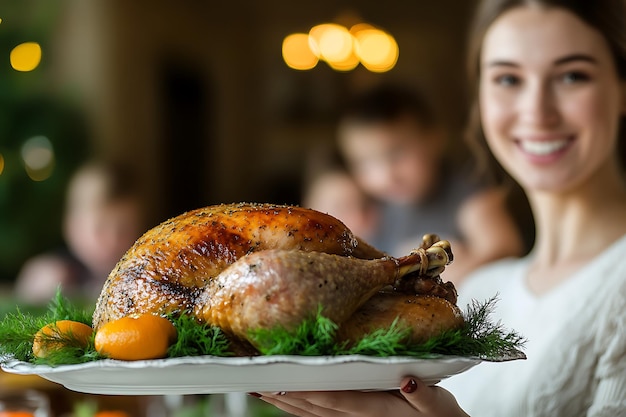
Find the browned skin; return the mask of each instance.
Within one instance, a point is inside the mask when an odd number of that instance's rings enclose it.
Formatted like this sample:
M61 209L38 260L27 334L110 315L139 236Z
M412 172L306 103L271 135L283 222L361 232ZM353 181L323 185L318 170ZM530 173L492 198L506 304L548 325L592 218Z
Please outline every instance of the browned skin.
M352 342L360 340L367 334L379 329L387 329L394 320L398 317L398 326L402 329L409 328L411 332L407 342L421 343L438 334L443 330L459 328L464 322L462 313L458 307L441 297L429 295L413 295L394 292L379 292L368 300L357 311L341 324L338 336L339 340Z
M241 352L249 352L247 343L251 330L268 329L279 326L291 329L316 313L321 305L325 316L342 325L343 331L350 328L361 334L372 327L364 327L367 320L372 326L387 327L399 313L404 321L423 324L427 331L456 324L449 314L456 317L456 307L442 299L434 299L428 306L415 302L420 307L406 312L406 298L382 299L376 294L384 287L412 293L433 294L455 300L455 289L442 283L439 275L452 258L449 243L434 236L425 236L423 245L407 256L395 259L360 241L338 219L312 210L285 206L238 204L208 207L183 214L167 221L147 232L131 247L108 277L96 306L93 322L96 329L106 322L133 314L144 313L166 314L172 312L189 311L202 321L222 328L233 341L240 340Z
M322 252L367 259L379 258L385 255L356 238L345 225L334 217L312 210L295 207L261 204L232 204L208 207L188 212L167 221L146 232L128 251L113 270L105 283L94 312L93 323L96 328L109 321L128 315L144 312L151 312L160 314L191 309L206 283L235 261L245 255L257 251L275 248Z
M288 250L267 250L248 255L236 262L210 282L198 299L195 315L203 321L219 327L243 339L248 338L251 330L264 329L268 330L279 326L292 330L308 318L314 317L319 307L323 308L322 314L337 323L343 322L360 306L383 287L394 283L401 271L397 260L390 258L367 260L323 253Z

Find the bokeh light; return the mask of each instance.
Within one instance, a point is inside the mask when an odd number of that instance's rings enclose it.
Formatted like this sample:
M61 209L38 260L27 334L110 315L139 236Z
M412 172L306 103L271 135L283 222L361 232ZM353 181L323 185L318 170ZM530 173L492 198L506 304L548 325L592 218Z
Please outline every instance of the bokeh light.
M394 38L388 34L380 30L374 29L360 30L356 35L357 43L357 52L360 57L361 63L369 70L373 72L384 72L388 71L394 67L397 61L399 54L399 48Z
M4 157L0 152L0 174L1 176L4 170L5 162Z
M41 46L35 42L26 42L14 47L10 54L10 61L12 68L18 71L25 72L34 70L40 64L42 53Z
M356 36L358 32L362 31L363 30L369 30L376 29L375 27L370 24L366 23L359 23L352 26L351 27L349 31L353 36Z
M327 61L328 65L333 69L337 71L351 71L359 65L360 61L357 55L353 52L345 59L341 61Z
M391 70L396 65L399 55L399 48L397 42L390 34L367 23L359 23L352 26L349 30L344 26L333 23L324 23L312 27L308 34L308 41L304 42L303 33L288 35L283 42L283 58L289 67L297 69L310 69L316 66L318 61L324 61L333 69L337 71L349 71L354 69L361 63L368 70L374 72L385 72Z
M319 57L330 63L337 63L345 61L353 54L353 38L346 27L336 24L323 24L313 28L310 33L314 43L319 49Z
M283 58L286 64L291 68L299 70L308 70L314 68L320 59L313 53L309 47L309 35L304 33L296 33L288 36L283 40L282 51Z
M43 181L47 179L51 176L54 169L55 156L52 144L48 138L44 136L35 136L25 141L21 149L21 156L23 160L26 172L33 181Z

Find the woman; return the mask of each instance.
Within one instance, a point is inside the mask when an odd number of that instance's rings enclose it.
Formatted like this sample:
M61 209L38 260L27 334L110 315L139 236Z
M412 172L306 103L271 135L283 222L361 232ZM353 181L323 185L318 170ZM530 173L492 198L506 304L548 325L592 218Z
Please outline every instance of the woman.
M480 365L446 381L448 389L427 386L410 376L400 382L400 394L358 392L263 394L262 399L298 416L468 416L502 416L626 416L626 248L626 186L624 180L624 122L626 111L626 11L623 0L586 1L495 0L483 2L475 23L470 65L475 72L477 111L486 142L503 168L520 184L528 196L536 222L536 243L531 253L523 259L504 260L475 272L459 290L463 305L471 298L484 299L500 293L497 313L502 322L529 338L526 350L529 360Z

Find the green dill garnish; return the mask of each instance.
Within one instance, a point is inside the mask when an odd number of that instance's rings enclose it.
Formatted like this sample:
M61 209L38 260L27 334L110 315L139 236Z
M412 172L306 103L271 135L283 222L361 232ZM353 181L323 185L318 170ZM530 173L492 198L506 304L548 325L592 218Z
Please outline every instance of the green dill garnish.
M506 330L501 322L493 322L491 316L498 298L493 297L485 302L481 303L475 300L469 305L465 314L465 325L458 340L450 344L448 350L453 354L479 357L486 360L518 359L526 356L520 351L526 343L526 338L513 330Z
M2 361L2 357L11 356L20 361L31 361L34 357L32 351L33 340L37 331L50 322L49 315L37 317L21 312L19 307L15 313L7 313L0 324L0 361Z
M444 331L421 344L410 344L406 342L410 329L400 327L396 319L389 328L376 330L366 335L351 346L334 341L338 326L323 315L320 308L315 318L304 321L295 331L290 332L281 327L253 332L251 338L263 355L334 355L357 354L382 357L395 356L407 356L425 358L441 355L452 355L470 357L477 357L487 360L502 360L524 358L523 354L520 350L525 343L525 339L514 331L506 331L500 323L492 323L490 316L497 302L495 297L482 303L474 301L464 314L465 322L461 328Z
M45 365L54 366L84 363L100 359L106 358L96 351L94 345L94 339L95 335L92 335L87 346L81 346L71 334L66 334L59 337L52 337L51 340L55 341L59 341L64 344L60 348L47 351L46 357L42 358L34 357L31 362L38 365Z
M201 355L230 356L229 343L225 335L221 329L207 324L199 323L195 318L188 314L184 313L177 316L172 316L168 317L173 323L177 331L177 339L175 343L168 348L168 357L197 356Z
M62 320L70 320L80 322L90 326L92 326L92 320L93 310L89 311L81 308L72 303L71 301L62 295L60 288L56 292L55 296L49 305L50 321L51 322Z
M406 328L401 328L398 323L398 319L395 319L388 329L378 329L366 335L353 346L344 351L340 346L336 350L336 354L357 354L382 357L398 355L402 353L404 346L403 340L406 340L410 333L410 329Z
M22 312L18 307L15 313L7 313L0 323L0 357L11 356L18 360L51 365L73 363L81 363L91 360L94 352L87 352L82 348L77 348L71 339L71 335L67 335L68 340L60 340L69 342L67 347L54 352L50 352L47 358L35 358L32 352L33 341L36 333L44 326L60 320L70 320L80 322L91 326L91 313L77 307L61 294L61 290L57 289L55 296L49 304L46 314L36 316ZM55 340L59 340L58 336Z
M315 356L356 354L382 357L395 356L405 356L428 358L440 355L451 355L480 358L486 360L503 360L524 358L524 354L520 351L526 340L516 332L505 330L500 322L494 323L490 316L497 302L495 297L482 303L474 301L464 314L465 322L461 328L445 331L421 344L410 344L406 342L409 330L400 326L397 319L387 328L374 331L353 343L337 342L336 337L339 326L324 315L320 307L315 316L305 321L293 331L280 327L269 330L258 330L250 333L250 340L263 355L292 355ZM50 352L46 358L35 358L32 352L33 338L43 326L61 320L72 320L91 325L91 313L76 307L65 298L58 291L46 314L38 316L22 313L18 307L16 313L8 313L0 323L0 363L12 359L39 364L53 365L81 363L104 358L95 351L93 334L87 347L79 347L69 340L66 346ZM177 340L168 350L168 357L208 355L217 356L232 356L231 346L225 333L219 328L201 323L188 313L169 316L177 331Z
M291 355L314 356L326 355L335 351L337 348L335 341L335 337L338 327L334 322L322 315L322 309L319 308L314 318L303 321L294 331L290 331L280 326L270 330L262 329L252 331L249 336L251 341L263 355Z

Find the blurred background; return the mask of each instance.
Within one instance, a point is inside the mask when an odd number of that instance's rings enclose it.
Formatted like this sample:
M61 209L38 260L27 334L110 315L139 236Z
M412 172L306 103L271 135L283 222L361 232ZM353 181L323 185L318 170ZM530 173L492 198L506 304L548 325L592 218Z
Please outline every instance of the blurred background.
M283 203L299 203L304 172L311 155L334 140L334 114L344 98L354 92L383 81L396 81L419 87L430 96L456 144L465 119L464 61L465 33L473 2L452 0L432 2L320 0L308 3L271 0L262 2L181 0L175 2L164 0L0 0L0 200L0 281L10 283L26 258L61 243L61 217L66 186L72 172L87 158L94 156L124 161L134 170L147 226L152 226L170 216L195 207L222 202L251 201ZM306 33L315 25L333 22L349 27L365 22L390 33L396 40L400 52L396 64L388 72L371 72L361 65L350 71L335 71L325 61L306 71L290 69L281 56L282 40L291 33ZM41 47L40 64L30 71L18 71L10 65L10 55L15 46L34 41ZM36 160L31 168L24 158L30 149Z
M298 204L301 200L303 183L317 155L335 142L336 113L349 95L388 80L419 88L429 97L449 135L449 152L464 154L461 138L467 107L464 72L465 34L474 1L442 0L435 1L375 0L298 2L282 0L251 1L169 0L0 0L0 285L9 291L26 259L64 245L63 218L68 185L72 175L87 159L115 160L130 168L140 202L143 230L183 211L215 203L248 201ZM336 23L348 28L364 22L391 35L398 46L398 58L388 69L372 71L361 64L350 70L336 70L322 60L309 70L290 69L281 52L284 39L292 33L305 33L322 23ZM1 306L12 311L16 304L6 297Z

